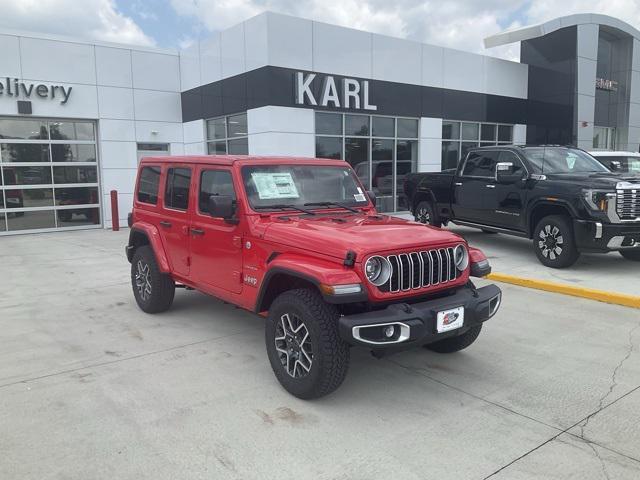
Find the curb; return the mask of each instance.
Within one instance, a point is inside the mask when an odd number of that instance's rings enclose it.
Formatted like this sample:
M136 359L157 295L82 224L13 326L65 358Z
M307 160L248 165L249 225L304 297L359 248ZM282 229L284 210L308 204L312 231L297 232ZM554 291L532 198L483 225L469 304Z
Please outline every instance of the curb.
M640 296L630 295L588 288L578 287L566 284L548 281L520 277L499 273L492 273L484 278L496 281L544 291L589 299L606 303L620 305L628 307L640 309Z

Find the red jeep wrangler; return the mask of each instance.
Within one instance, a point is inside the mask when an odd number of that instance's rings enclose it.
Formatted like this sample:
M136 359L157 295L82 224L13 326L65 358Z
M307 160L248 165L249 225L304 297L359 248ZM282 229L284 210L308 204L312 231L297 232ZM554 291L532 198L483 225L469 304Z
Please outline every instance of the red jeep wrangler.
M176 286L196 289L266 317L266 350L275 375L288 392L305 400L332 393L343 381L348 370L351 346L364 346L378 355L391 351L420 346L442 353L460 351L475 342L483 323L498 311L502 291L493 285L475 289L469 275L481 277L491 272L488 261L480 251L468 247L464 239L448 231L376 213L373 195L365 191L350 166L345 161L302 158L275 158L232 156L144 158L140 164L130 224L131 230L126 253L131 265L132 293L143 312L154 313L167 310L172 303Z

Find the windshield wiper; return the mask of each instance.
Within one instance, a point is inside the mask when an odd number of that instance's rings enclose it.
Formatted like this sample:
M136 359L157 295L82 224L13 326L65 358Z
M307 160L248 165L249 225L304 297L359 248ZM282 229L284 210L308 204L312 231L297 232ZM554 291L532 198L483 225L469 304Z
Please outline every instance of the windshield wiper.
M348 206L341 203L335 202L312 202L308 203L305 203L304 206L326 206L324 207L336 206L345 209L354 213L361 213L360 211L354 208Z
M316 213L310 210L306 209L290 204L277 204L273 205L264 205L252 207L256 210L267 209L289 209L296 210L303 213L310 215L316 215Z

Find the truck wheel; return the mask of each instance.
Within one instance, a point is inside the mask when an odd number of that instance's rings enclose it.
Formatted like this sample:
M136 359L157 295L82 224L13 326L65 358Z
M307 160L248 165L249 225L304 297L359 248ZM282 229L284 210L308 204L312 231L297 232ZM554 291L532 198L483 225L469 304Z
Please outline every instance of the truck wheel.
M626 250L620 250L620 253L625 259L640 262L640 248L634 248L636 249Z
M576 262L580 255L575 243L573 230L570 219L568 217L557 215L553 215L544 218L539 222L535 229L533 239L535 252L540 262L547 267L556 268L565 268L571 266Z
M471 345L476 340L480 333L482 328L482 324L471 327L468 331L461 335L444 339L424 346L426 348L438 353L453 353L464 349Z
M302 399L319 398L336 390L342 383L348 370L350 355L349 346L339 337L337 320L339 316L337 309L324 301L317 291L306 289L295 289L283 293L276 298L270 307L266 325L265 338L268 357L276 377L283 387L291 394Z
M131 279L134 296L139 307L146 313L158 313L168 310L172 304L175 292L175 284L170 275L161 272L158 267L153 250L148 246L142 246L137 248L132 259L131 268Z
M416 207L414 216L416 221L425 224L431 225L437 227L441 227L441 222L436 218L434 209L431 203L427 201L420 201Z

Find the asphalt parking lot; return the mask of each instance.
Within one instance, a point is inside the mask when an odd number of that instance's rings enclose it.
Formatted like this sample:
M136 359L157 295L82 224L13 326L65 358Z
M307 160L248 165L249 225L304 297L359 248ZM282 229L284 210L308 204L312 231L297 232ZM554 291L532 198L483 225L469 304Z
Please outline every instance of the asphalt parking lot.
M377 360L361 349L353 352L351 369L343 386L331 396L307 403L290 396L277 384L266 358L262 319L196 292L178 291L172 311L151 317L138 310L129 287L129 272L123 249L128 233L95 230L0 238L3 285L0 308L0 479L224 479L310 478L327 479L601 479L637 479L640 475L640 315L638 310L505 285L502 311L486 325L478 341L466 351L448 356L417 350Z

